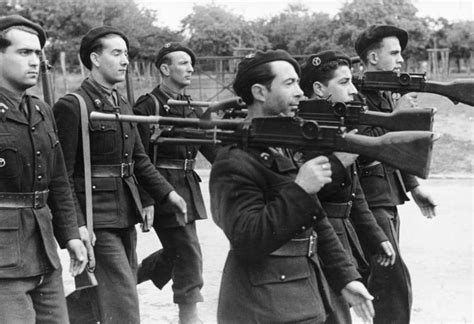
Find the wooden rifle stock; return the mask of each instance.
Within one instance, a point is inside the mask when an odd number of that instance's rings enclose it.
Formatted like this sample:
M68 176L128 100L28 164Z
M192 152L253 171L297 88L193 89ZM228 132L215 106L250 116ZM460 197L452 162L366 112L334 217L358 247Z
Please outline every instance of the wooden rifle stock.
M469 105L474 106L474 91L472 91L474 84L474 79L460 79L449 82L440 82L426 81L426 74L414 73L397 73L390 71L367 71L361 76L356 76L351 80L359 91L375 90L390 91L402 94L410 92L425 92L432 93L444 96L448 98L455 103L463 103Z
M90 120L96 120L130 122L140 122L174 126L172 131L177 137L169 138L163 137L159 139L158 143L186 144L229 144L238 143L245 147L256 145L286 147L298 150L319 150L342 151L364 155L392 166L422 178L427 178L431 159L432 143L437 139L431 131L408 131L392 132L379 137L372 137L345 133L340 127L326 126L320 126L317 121L290 117L268 117L254 118L251 122L231 120L205 120L186 118L173 118L153 116L142 116L111 114L92 112L90 116Z
M44 101L51 106L55 103L51 77L50 72L51 68L52 68L48 61L44 51L43 49L41 53L40 70L41 80L43 96Z
M334 103L327 100L301 100L296 115L301 118L309 120L316 120L320 125L339 126L343 126L351 128L356 128L360 125L369 125L378 126L393 131L408 131L410 130L431 131L433 126L433 119L436 109L432 108L424 108L400 109L390 113L374 112L368 110L363 102L356 101L345 103L338 102Z

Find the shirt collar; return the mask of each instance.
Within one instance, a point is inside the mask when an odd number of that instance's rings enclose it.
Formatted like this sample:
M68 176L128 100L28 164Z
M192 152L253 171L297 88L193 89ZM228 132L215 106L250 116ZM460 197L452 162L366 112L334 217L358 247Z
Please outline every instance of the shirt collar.
M18 108L23 99L25 95L25 94L20 95L9 90L1 86L0 87L0 93L4 95L2 97L9 102L12 106Z

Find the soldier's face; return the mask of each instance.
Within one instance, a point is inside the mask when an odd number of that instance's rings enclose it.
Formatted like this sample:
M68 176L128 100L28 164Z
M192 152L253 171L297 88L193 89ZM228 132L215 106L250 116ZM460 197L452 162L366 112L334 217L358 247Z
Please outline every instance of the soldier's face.
M265 99L263 107L264 115L268 116L291 115L297 108L299 103L303 96L303 92L299 86L299 77L293 66L289 62L283 61L275 61L270 63L275 76L271 84L270 89L265 91Z
M315 92L319 91L318 96L324 98L328 98L333 102L345 102L352 101L356 93L357 95L357 90L352 82L352 75L349 67L345 65L341 65L335 70L333 74L333 78L326 84L328 85L320 84L319 88Z
M183 51L176 51L168 54L172 64L167 64L168 69L166 73L169 77L169 81L175 84L179 88L183 88L191 84L191 78L194 71L190 55Z
M117 83L124 81L126 77L127 66L129 62L128 57L128 52L125 40L121 37L117 35L108 35L102 39L103 49L101 53L92 53L91 58L92 62L105 85L109 86L113 86Z
M38 36L18 29L12 29L4 35L12 43L4 51L0 51L0 85L14 92L22 92L36 84L39 73L39 68L41 48Z
M375 51L376 56L375 65L375 69L382 71L389 71L400 72L402 65L404 61L401 52L401 48L400 43L397 37L391 36L392 37L387 37L382 40L382 46Z

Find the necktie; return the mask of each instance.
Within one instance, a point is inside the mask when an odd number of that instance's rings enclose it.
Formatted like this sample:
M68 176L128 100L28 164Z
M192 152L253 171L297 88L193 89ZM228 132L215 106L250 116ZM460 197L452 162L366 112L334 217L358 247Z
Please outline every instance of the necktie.
M23 113L28 121L29 118L29 114L28 107L26 100L26 98L22 98L24 99L22 100L19 107L21 112L23 112Z

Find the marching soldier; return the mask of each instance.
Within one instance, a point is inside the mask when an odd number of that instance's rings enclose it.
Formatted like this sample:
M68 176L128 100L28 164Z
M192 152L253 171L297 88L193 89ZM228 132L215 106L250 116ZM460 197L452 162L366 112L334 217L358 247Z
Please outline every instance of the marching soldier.
M61 265L57 250L56 240L62 248L67 248L71 258L70 272L74 276L82 272L87 264L87 252L80 238L76 220L75 212L62 152L58 139L54 119L50 107L38 98L24 92L37 84L41 51L45 43L46 34L40 26L20 16L13 15L0 18L0 322L8 324L21 323L69 323L63 286Z
M101 122L88 121L90 141L94 227L96 239L94 250L96 258L97 295L101 323L140 323L136 281L137 258L136 253L137 234L134 225L140 221L141 203L138 192L137 183L141 185L155 201L169 204L172 209L184 217L186 212L186 206L184 201L154 167L145 152L135 124L131 123ZM93 111L112 113L133 114L132 109L125 98L120 95L116 88L118 83L125 80L128 62L128 39L121 31L109 26L102 26L91 30L82 38L80 49L80 57L83 64L91 71L90 75L75 92L84 99L89 114ZM85 224L85 193L83 155L81 133L80 105L77 99L71 95L66 95L57 102L53 108L58 127L61 144L63 148L80 227Z

